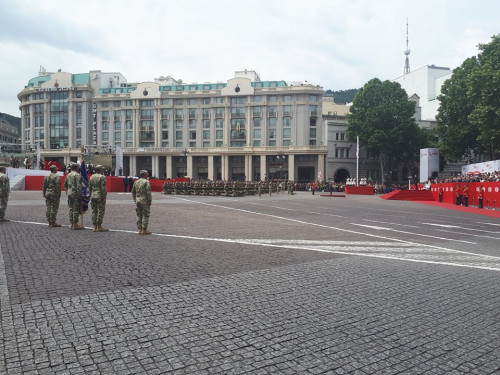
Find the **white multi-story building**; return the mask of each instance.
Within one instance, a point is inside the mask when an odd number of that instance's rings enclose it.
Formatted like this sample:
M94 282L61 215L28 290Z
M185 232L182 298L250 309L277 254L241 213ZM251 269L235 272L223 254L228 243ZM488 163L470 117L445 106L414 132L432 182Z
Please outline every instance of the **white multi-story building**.
M441 87L446 80L451 78L452 72L449 68L432 65L428 65L392 80L398 82L407 93L410 100L416 101L416 112L415 117L417 122L422 128L427 128L435 126L436 117L440 103L437 98L441 93Z
M262 81L256 71L237 71L234 78L218 83L186 84L169 76L156 78L153 82L128 83L121 73L104 73L97 70L87 73L73 74L59 71L55 73L42 72L38 77L30 79L27 85L19 94L22 124L22 143L40 145L42 158L68 163L80 157L82 145L118 146L122 151L124 163L123 174L137 174L140 169L150 170L153 176L169 178L188 176L192 178L251 180L283 178L298 181L313 181L319 172L325 173L326 133L322 119L322 87L306 83L292 83L284 81Z

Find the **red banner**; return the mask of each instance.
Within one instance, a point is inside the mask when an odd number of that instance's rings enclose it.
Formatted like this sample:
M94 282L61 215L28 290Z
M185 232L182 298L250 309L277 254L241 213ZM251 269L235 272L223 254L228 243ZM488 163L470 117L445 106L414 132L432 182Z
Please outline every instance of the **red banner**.
M484 207L497 207L500 203L500 182L490 182L478 183L480 182L463 183L457 182L459 183L450 183L434 184L431 186L431 190L437 202L439 199L439 186L442 186L443 190L443 202L454 204L456 201L456 190L459 185L461 189L466 185L467 185L469 193L469 205L477 205L478 201L478 196L479 186L484 187L484 196L483 203Z

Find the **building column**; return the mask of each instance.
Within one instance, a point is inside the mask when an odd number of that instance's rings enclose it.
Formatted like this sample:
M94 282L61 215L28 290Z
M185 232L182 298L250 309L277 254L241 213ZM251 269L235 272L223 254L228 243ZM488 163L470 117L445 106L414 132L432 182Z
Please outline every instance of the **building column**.
M221 164L222 170L221 172L222 176L221 176L223 180L229 180L229 155L225 154L222 154L221 157Z
M152 175L157 178L159 178L160 174L159 165L159 156L157 155L152 155Z
M137 176L139 175L139 171L135 170L137 169L137 163L136 156L134 155L130 155L129 159L129 163L130 175L133 176Z
M193 178L193 159L192 155L189 155L189 153L186 157L186 173L188 177Z
M167 155L166 157L165 174L166 178L174 178L173 173L172 155Z
M253 169L252 162L252 156L251 154L249 155L245 155L245 171L246 181L251 181L253 180L253 176L252 169Z
M214 181L215 181L216 177L214 173L214 157L213 155L209 155L208 158L208 179Z
M288 154L288 180L293 181L295 181L295 156L294 154L290 154L289 156Z
M318 168L317 173L321 172L323 177L322 177L324 181L325 179L325 156L321 154L319 154L318 157Z
M266 163L266 155L260 155L260 180L263 181L264 181L267 176Z

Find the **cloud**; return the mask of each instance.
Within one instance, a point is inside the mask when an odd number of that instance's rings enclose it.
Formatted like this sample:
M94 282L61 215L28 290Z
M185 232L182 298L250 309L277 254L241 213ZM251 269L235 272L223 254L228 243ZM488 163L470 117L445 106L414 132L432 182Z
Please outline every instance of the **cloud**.
M0 111L18 115L17 94L37 72L40 64L50 71L60 69L74 74L96 69L123 73L130 82L149 81L162 75L170 75L188 82L218 82L231 78L235 70L250 69L258 71L264 80L305 80L332 90L358 88L372 78L393 79L403 74L407 18L409 19L410 63L412 70L430 64L455 68L466 58L477 54L476 44L487 42L496 30L500 4L494 0L483 0L480 7L471 7L468 0L403 2L399 0L350 0L318 0L307 2L299 0L221 0L210 2L203 0L170 1L152 0L131 1L127 0L88 1L70 0L47 0L43 2L32 0L0 1L0 69L5 73L0 90Z

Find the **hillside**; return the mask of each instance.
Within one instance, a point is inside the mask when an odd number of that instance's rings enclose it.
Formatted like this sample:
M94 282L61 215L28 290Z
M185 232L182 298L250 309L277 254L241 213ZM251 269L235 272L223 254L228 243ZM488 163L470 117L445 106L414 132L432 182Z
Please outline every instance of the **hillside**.
M340 90L334 91L330 90L326 90L325 93L326 96L333 96L334 98L334 102L337 104L346 104L352 102L355 95L357 93L358 89L350 89L346 90Z

